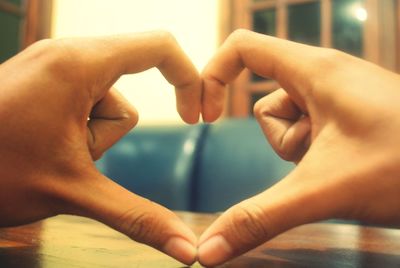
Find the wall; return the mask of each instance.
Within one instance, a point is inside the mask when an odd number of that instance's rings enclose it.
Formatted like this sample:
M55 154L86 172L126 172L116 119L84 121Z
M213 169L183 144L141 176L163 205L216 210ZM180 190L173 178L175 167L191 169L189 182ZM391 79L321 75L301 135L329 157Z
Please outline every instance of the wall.
M52 37L85 36L92 36L136 32L158 29L164 29L173 33L185 51L194 62L199 71L216 50L218 37L217 28L218 1L212 0L170 0L166 1L158 0L83 0L54 0L54 7L52 33ZM139 110L140 116L139 124L182 123L175 109L175 98L173 88L163 78L157 70L153 69L141 74L123 76L115 85L130 101Z

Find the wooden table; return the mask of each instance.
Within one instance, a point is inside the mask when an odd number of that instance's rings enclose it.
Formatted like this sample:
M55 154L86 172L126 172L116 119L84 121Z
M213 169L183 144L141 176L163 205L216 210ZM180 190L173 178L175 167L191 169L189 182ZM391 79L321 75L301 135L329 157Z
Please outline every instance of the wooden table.
M69 216L58 216L38 223L16 228L0 229L0 268L16 267L21 268L44 267L55 267L59 268L68 267L182 267L182 265L169 257L149 247L134 242L113 230L97 222L84 218ZM287 232L266 243L258 248L222 266L223 267L329 267L380 267L385 268L400 267L400 230L356 226L350 225L325 223L304 225ZM188 225L189 224L198 235L215 219L217 215L182 213L178 213ZM193 267L201 267L198 263Z

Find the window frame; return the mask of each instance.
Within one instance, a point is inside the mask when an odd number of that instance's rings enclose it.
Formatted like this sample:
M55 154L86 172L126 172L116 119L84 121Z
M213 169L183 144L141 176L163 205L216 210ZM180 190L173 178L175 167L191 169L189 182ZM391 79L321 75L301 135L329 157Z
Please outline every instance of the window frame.
M19 51L25 48L31 44L41 39L50 37L51 29L51 21L53 1L51 0L23 0L21 6L10 2L6 0L0 0L0 10L5 13L20 17L21 19L20 28L19 32L20 38Z
M226 17L226 13L230 12L231 16L228 23L221 24L222 41L234 30L239 28L252 29L252 14L255 10L259 10L276 7L276 36L280 38L287 39L288 34L287 29L288 23L287 19L288 5L320 1L321 5L321 46L329 48L332 47L332 0L268 0L257 2L250 0L221 0L223 3L221 9L225 10L224 20ZM398 22L393 22L397 34L390 40L382 40L383 32L379 30L385 16L382 16L383 8L380 0L365 0L365 7L368 12L368 19L365 21L363 29L363 43L364 49L362 58L392 70L400 72L400 0L393 1L393 4L397 5L397 15L393 13ZM228 93L229 97L226 106L225 115L232 117L248 117L250 113L251 98L252 94L265 92L266 95L279 87L278 83L271 81L267 81L255 82L251 81L251 74L248 70L244 70L235 82L233 82ZM388 65L384 60L385 53L396 53L394 64ZM385 42L392 42L392 51L387 51Z
M396 13L397 20L396 39L396 47L399 47L400 45L400 0L397 0ZM397 54L397 72L400 73L400 49L398 49Z

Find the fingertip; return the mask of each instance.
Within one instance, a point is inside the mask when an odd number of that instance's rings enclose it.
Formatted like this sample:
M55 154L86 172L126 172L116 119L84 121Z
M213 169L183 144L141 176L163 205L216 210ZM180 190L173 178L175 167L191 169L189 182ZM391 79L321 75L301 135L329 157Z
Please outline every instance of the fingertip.
M183 121L188 124L194 124L198 123L200 117L201 109L201 92L202 86L200 80L196 81L196 82L183 85L175 88L176 100L176 107L179 114Z
M191 113L187 114L188 113L180 112L178 109L178 112L184 122L191 125L196 124L199 122L200 114L200 112Z
M221 113L217 112L212 112L211 110L211 112L203 110L202 115L202 119L204 123L212 123L218 119Z
M198 250L197 254L198 262L202 265L206 267L212 267L223 263L234 257L233 248L232 246L225 237L222 233L224 229L224 221L221 221L221 218L219 218L210 226L202 233L198 240Z
M222 235L215 235L201 243L198 249L198 260L200 264L207 267L214 266L221 264L233 257L233 251L231 245L227 241Z
M197 261L197 249L198 241L197 237L193 231L182 221L178 217L174 217L171 221L167 221L170 235L164 244L164 246L160 249L165 253L186 265L191 265Z
M216 79L212 78L204 78L203 86L202 107L202 117L203 121L209 123L213 122L218 119L221 115L223 111L225 99L226 91L226 85L220 81Z
M192 265L197 259L197 250L195 246L190 242L180 237L171 237L167 242L165 246L163 251L170 256L183 263L186 265Z

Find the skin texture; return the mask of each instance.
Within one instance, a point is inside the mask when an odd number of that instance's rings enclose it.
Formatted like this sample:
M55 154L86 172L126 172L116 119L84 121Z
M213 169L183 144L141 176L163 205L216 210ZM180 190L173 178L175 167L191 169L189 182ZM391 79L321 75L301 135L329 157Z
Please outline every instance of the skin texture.
M278 39L239 29L229 37L203 71L204 86L202 114L205 121L211 122L217 119L222 112L226 85L235 79L243 69L247 68L261 76L270 77L278 81L282 88L266 96L255 104L254 113L267 139L278 154L283 158L297 163L296 168L278 183L260 194L233 206L218 218L202 235L199 240L198 259L204 266L213 266L222 263L251 249L292 227L311 222L331 218L355 219L371 223L400 225L400 138L400 76L374 65L335 50L312 47Z
M59 214L75 214L96 219L136 240L160 250L186 264L194 263L196 256L202 265L209 266L220 264L253 248L290 228L306 223L329 218L355 219L373 223L400 224L400 156L398 152L400 127L400 77L377 66L334 50L306 46L242 30L238 30L229 37L202 73L202 79L169 33L155 32L113 37L41 41L0 66L0 80L2 84L0 101L0 227L24 224ZM211 225L199 239L172 212L161 206L127 191L98 172L93 162L138 122L137 111L111 86L122 74L140 72L156 66L171 84L176 86L177 110L186 123L197 123L201 111L204 121L211 122L220 117L225 99L225 85L234 80L245 67L260 75L273 78L283 87L260 100L255 106L254 112L267 139L282 158L298 163L297 167L277 184L264 192L232 207Z
M197 71L171 35L165 32L151 32L132 35L84 39L46 40L35 44L0 66L0 78L2 82L0 104L0 227L21 225L59 214L74 214L93 218L106 224L137 241L145 243L174 257L187 265L195 262L197 237L180 220L175 214L163 207L130 192L116 184L97 171L93 162L137 123L139 114L115 89L109 89L122 74L140 72L156 66L171 84L176 86L177 109L184 121L195 124L198 120L201 107L201 81Z

